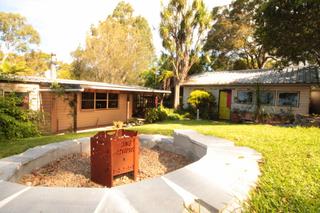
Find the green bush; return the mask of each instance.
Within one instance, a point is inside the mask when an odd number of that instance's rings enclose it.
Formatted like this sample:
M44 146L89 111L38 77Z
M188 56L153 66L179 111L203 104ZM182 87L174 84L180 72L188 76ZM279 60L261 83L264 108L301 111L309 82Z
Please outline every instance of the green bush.
M13 96L8 97L0 97L0 137L7 138L7 139L20 138L35 136L39 134L37 127L33 122L36 116L34 114L27 110L17 106L22 100Z
M146 122L151 123L167 120L183 120L184 118L183 116L177 113L172 109L165 108L162 106L161 106L157 108L151 108L147 109L145 117L146 121Z
M191 92L189 97L187 101L189 105L189 110L191 114L195 117L197 109L199 109L199 114L200 118L205 119L213 119L215 115L215 110L216 106L215 97L209 92L202 90L195 90Z
M160 110L158 109L160 108L150 108L146 110L145 118L147 123L153 123L159 121L165 120L164 116L166 115Z

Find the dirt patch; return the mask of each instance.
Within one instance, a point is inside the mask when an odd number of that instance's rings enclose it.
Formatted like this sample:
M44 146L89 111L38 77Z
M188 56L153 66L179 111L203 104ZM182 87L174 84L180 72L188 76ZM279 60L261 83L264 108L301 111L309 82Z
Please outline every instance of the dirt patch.
M30 174L24 175L18 182L30 186L45 186L76 187L104 187L95 183L90 180L90 156L82 154L71 154L51 163L44 167L34 171ZM149 148L141 148L140 152L138 181L145 179L159 176L180 168L191 162L183 156L174 153L161 150L158 148L147 149ZM126 184L134 182L130 173L117 176L114 179L114 186Z

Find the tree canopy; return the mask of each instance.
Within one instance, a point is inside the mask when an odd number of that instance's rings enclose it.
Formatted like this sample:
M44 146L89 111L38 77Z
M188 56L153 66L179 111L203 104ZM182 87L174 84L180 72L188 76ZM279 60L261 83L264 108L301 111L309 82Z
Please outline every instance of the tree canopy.
M319 1L309 0L302 1L298 0L284 1L270 0L261 5L259 12L256 16L258 27L256 33L260 41L266 48L274 53L274 55L281 57L289 61L298 62L303 62L307 61L310 63L316 63L320 66L320 21L319 17L320 13L320 5Z
M170 0L167 5L162 5L160 29L160 35L162 39L163 46L172 59L173 68L175 79L175 99L174 104L175 108L178 107L180 99L180 83L185 80L191 67L196 61L200 52L202 51L205 37L210 25L211 17L206 8L203 0L193 0L192 2L187 0Z
M9 53L21 53L25 52L30 49L30 45L35 44L39 44L40 40L40 37L37 31L30 25L26 21L25 17L14 13L10 13L0 12L0 44L1 50L4 54L3 60L5 60Z
M213 18L213 24L208 36L205 48L206 51L210 51L212 60L212 67L216 70L243 69L253 69L264 68L273 57L267 52L263 45L259 44L254 34L256 26L255 24L254 15L256 12L256 8L261 4L260 0L249 1L247 0L236 0L229 4L231 5L213 8L212 14Z
M106 20L102 21L96 26L92 26L90 32L86 40L86 45L83 50L79 49L74 53L74 67L73 71L76 76L90 80L102 81L111 83L128 84L139 84L142 80L140 76L142 72L148 68L152 61L154 56L154 50L152 42L152 36L150 28L145 18L133 15L133 9L130 4L121 1L114 10L112 14L108 16Z

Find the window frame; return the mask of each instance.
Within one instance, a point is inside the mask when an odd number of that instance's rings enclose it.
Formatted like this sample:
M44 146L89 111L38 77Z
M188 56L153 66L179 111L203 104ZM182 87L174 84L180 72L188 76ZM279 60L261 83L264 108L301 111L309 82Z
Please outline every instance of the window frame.
M240 89L241 90L237 90L237 96L235 97L237 97L236 101L237 99L236 103L239 104L246 105L250 105L254 104L254 92L252 90L248 90ZM241 92L247 92L252 94L251 101L250 103L240 103L239 100L239 93Z
M81 92L81 98L80 107L80 111L92 111L109 110L114 110L119 109L119 97L120 93L111 92L92 92L86 91L88 92ZM82 108L83 97L83 93L92 93L94 94L93 99L93 108L85 109ZM117 96L117 107L109 107L109 94L116 94ZM97 106L96 102L100 100L106 100L106 108L98 108L95 106ZM107 94L107 99L97 99L97 93L103 93ZM116 99L112 100L115 101L115 100Z
M280 107L286 107L299 108L300 106L300 91L278 91L277 94L277 106ZM280 105L280 94L282 93L293 93L297 94L297 104L294 106L292 106Z
M18 91L6 90L0 89L0 92L3 94L0 94L0 96L4 97L4 98L8 97L7 94L10 96L10 95L14 94L16 98L22 98L22 102L21 103L16 105L16 106L21 107L27 109L31 108L30 107L30 92L28 91ZM27 96L27 101L25 101L25 99Z

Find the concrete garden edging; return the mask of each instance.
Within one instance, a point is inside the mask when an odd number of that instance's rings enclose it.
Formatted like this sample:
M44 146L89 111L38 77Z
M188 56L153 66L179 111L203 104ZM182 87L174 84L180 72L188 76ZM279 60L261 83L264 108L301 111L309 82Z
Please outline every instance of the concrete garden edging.
M103 212L187 212L186 208L199 212L228 212L241 211L241 203L248 198L248 193L255 187L260 172L258 163L262 158L261 154L249 148L234 146L233 142L215 137L202 135L192 130L175 130L173 138L160 135L139 135L142 146L158 146L162 149L184 155L194 160L194 162L182 168L157 178L150 179L135 183L111 188L76 188L50 187L30 187L8 181L14 181L22 175L42 166L67 154L75 153L90 152L90 138L85 138L40 146L30 149L23 153L5 158L0 159L0 212Z

